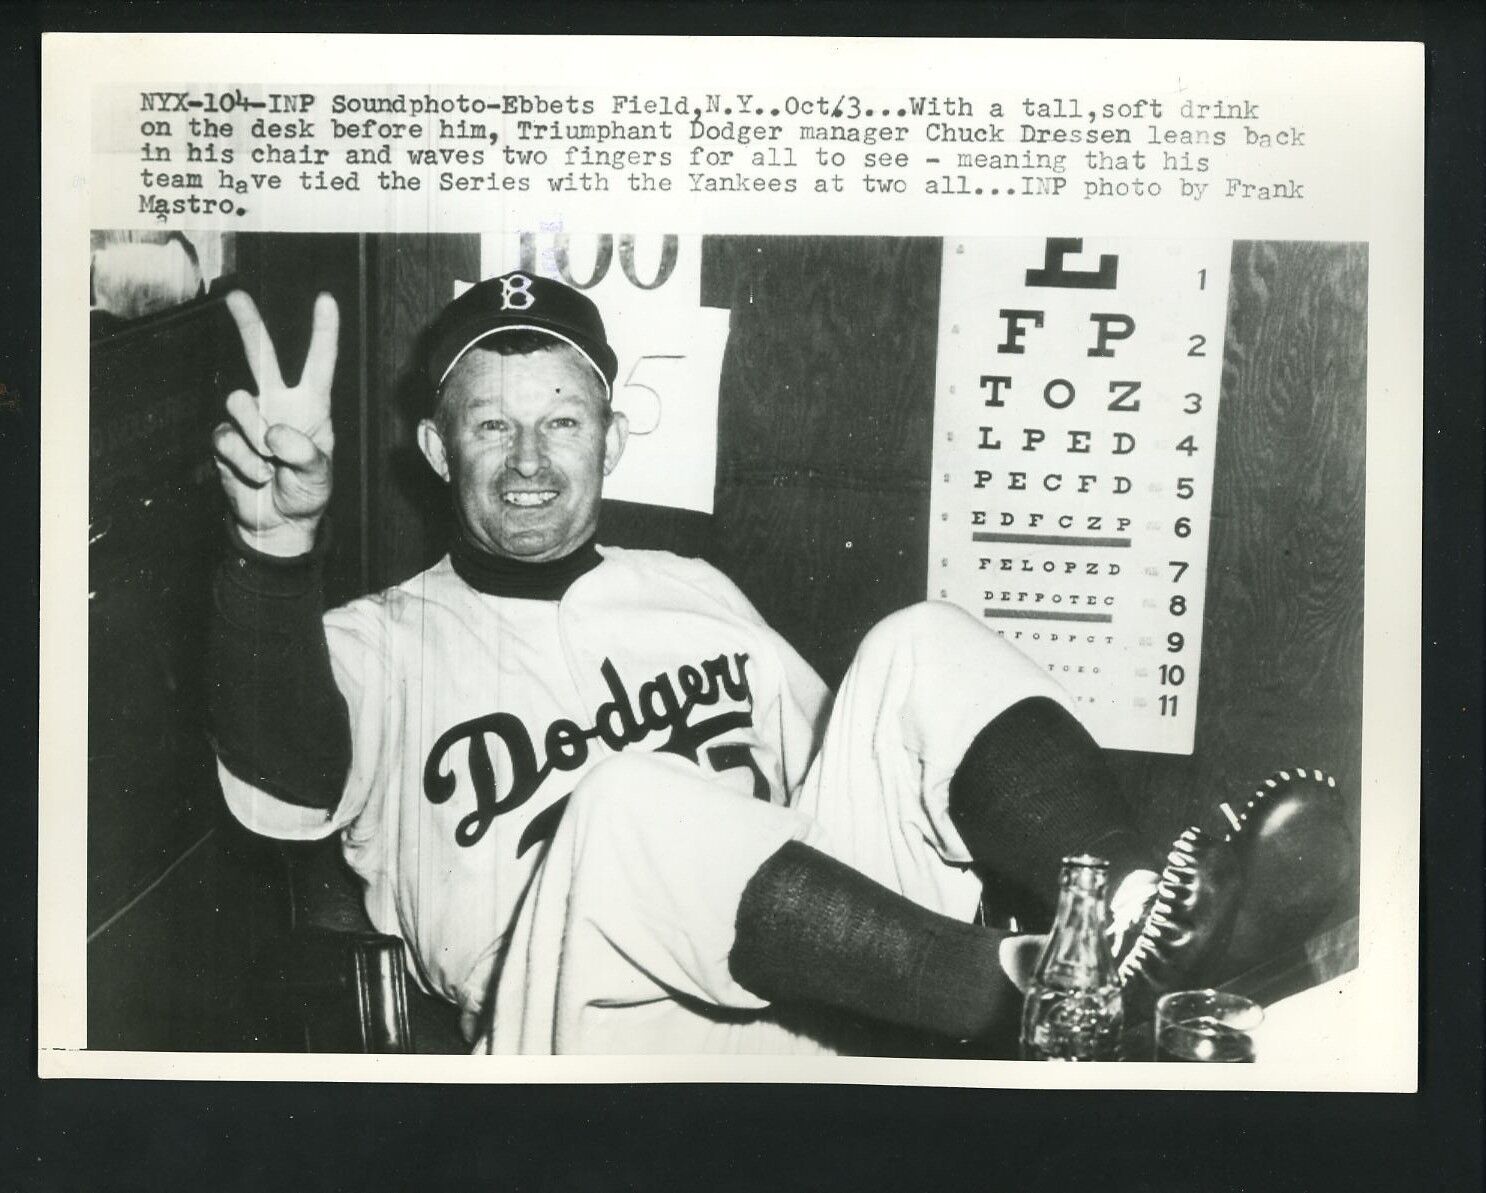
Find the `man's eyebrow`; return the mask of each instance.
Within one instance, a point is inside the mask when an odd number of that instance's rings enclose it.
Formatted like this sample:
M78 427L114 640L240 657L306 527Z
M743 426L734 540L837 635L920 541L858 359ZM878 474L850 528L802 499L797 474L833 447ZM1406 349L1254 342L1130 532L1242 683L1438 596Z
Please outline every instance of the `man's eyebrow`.
M547 412L549 414L556 410L568 411L573 409L586 410L588 405L586 391L579 389L558 390L554 402ZM466 413L475 413L493 409L504 412L507 404L501 399L491 396L471 396L464 401L462 408Z

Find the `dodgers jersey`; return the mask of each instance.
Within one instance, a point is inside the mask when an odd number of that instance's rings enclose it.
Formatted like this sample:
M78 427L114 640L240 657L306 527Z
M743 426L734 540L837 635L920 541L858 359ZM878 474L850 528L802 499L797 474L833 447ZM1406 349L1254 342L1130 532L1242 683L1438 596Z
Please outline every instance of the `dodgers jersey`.
M289 805L218 767L227 805L250 830L286 839L314 839L341 831L346 860L366 884L366 907L375 928L406 940L418 983L475 1013L480 1009L529 885L575 784L601 759L622 750L662 751L685 759L745 797L787 805L815 754L831 696L822 681L729 580L708 564L662 552L600 548L604 562L575 581L559 602L481 594L460 579L447 558L409 581L329 612L324 621L335 680L348 705L353 758L342 798L332 811Z

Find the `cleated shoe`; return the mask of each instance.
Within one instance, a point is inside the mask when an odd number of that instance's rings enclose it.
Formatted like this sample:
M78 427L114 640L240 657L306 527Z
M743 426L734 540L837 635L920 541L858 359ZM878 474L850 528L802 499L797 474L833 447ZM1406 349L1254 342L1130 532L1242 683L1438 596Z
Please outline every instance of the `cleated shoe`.
M1224 954L1219 979L1233 976L1302 943L1328 917L1348 891L1355 895L1359 860L1358 844L1347 822L1345 805L1334 778L1314 768L1288 768L1265 780L1236 814L1225 804L1219 806L1232 828L1225 841L1243 858L1246 891Z
M1116 960L1120 980L1127 988L1143 986L1155 994L1181 986L1200 971L1206 961L1223 951L1233 927L1244 886L1243 866L1236 851L1194 826L1185 830L1173 843L1141 925Z
M1317 769L1294 768L1279 771L1264 781L1238 813L1225 803L1218 806L1231 827L1221 841L1197 828L1186 829L1174 843L1138 932L1116 958L1120 979L1138 1006L1171 989L1219 983L1299 944L1333 911L1343 891L1355 888L1358 854L1335 780Z

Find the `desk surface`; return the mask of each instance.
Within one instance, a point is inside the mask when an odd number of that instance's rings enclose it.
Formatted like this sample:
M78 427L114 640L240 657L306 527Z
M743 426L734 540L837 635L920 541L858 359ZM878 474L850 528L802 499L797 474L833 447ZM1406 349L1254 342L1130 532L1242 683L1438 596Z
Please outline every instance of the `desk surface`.
M1347 1035L1350 1002L1355 996L1358 949L1358 919L1354 916L1314 935L1304 943L1222 983L1219 988L1248 997L1265 1008L1265 1021L1254 1034L1257 1061L1309 1062L1324 1059L1337 1053L1337 1041ZM1132 1024L1121 1041L1124 1060L1149 1060L1152 1056L1151 1023Z

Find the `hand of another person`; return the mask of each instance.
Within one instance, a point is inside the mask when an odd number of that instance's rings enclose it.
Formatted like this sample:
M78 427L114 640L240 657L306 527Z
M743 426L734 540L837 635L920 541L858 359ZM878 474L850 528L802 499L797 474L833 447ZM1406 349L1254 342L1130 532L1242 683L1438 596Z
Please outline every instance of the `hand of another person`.
M335 298L322 292L314 304L311 340L299 384L289 388L282 378L273 343L251 297L236 290L225 301L236 324L258 393L236 390L226 398L227 420L214 429L213 444L217 467L237 527L247 545L270 555L295 556L309 551L331 495L333 439L331 416L331 388L337 352L339 316Z

